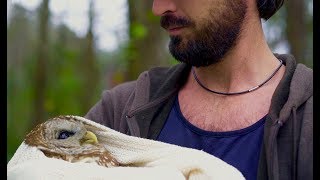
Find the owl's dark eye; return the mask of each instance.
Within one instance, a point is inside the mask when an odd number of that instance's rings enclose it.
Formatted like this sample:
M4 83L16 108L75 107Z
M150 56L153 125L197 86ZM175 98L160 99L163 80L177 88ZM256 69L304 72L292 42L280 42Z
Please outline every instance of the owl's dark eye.
M67 139L69 137L73 136L75 133L74 132L66 131L61 131L59 134L58 139Z

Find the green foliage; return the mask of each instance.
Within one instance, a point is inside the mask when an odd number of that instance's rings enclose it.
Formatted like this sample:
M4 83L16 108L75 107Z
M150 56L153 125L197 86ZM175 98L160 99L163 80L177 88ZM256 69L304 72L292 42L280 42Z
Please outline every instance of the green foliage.
M131 31L132 37L133 38L137 39L141 39L145 37L146 36L148 32L144 25L140 23L134 22L136 23L132 23Z
M33 100L32 94L33 88L30 76L29 74L20 73L16 73L15 69L8 69L7 74L8 74L7 89L8 94L7 95L7 137L7 161L9 160L23 139L26 133L31 122L32 110L32 105L29 103ZM26 71L30 70L30 66L26 66Z
M8 24L7 30L8 34L7 83L7 130L7 160L8 162L16 150L23 140L27 132L31 130L31 125L34 120L34 110L35 99L34 95L35 73L36 61L38 57L37 50L37 44L39 40L36 35L37 31L33 30L35 22L28 14L32 15L37 12L28 12L23 8L18 5L18 9L13 7L12 11L22 11L14 13L12 19L18 19L19 21L13 21ZM97 84L97 88L85 87L83 77L86 77L81 70L83 53L82 44L85 38L79 38L70 30L64 26L60 26L56 27L52 25L50 31L48 60L46 60L47 66L46 77L47 75L47 85L45 88L45 101L44 106L47 118L65 114L84 116L89 109L84 109L82 105L90 103L92 106L99 100L102 88L102 84ZM88 94L92 96L93 101L84 103L81 98L84 94ZM104 82L99 79L98 82Z
M155 16L152 11L153 10L149 10L146 14L147 18L150 22L157 23L161 22L160 21L160 17L159 16Z
M279 46L285 44L289 46L291 46L290 45L287 38L287 29L293 27L289 27L289 23L287 21L287 16L288 12L287 11L289 0L279 11L266 22L265 23L265 32L267 35L267 40L269 45L274 52ZM300 60L300 63L303 63L309 67L313 68L313 21L312 8L307 8L307 10L305 13L305 18L307 26L306 29L307 33L304 35L307 41L307 47L305 47L304 58L303 60ZM312 0L304 0L305 5L310 7L310 2L312 5ZM294 54L294 52L290 52L288 53Z
M169 64L173 66L174 65L175 65L179 64L179 60L178 62L175 58L171 57L169 61Z

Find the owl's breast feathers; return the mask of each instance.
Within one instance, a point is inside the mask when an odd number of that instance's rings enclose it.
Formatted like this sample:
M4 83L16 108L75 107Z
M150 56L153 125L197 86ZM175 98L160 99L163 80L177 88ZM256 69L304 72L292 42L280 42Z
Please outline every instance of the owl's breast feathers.
M89 149L77 154L67 154L57 153L50 150L42 150L42 151L47 157L61 159L70 162L74 163L78 162L91 163L95 163L102 166L109 167L115 167L120 166L120 163L115 159L111 156L109 152L100 148L92 148L94 149Z

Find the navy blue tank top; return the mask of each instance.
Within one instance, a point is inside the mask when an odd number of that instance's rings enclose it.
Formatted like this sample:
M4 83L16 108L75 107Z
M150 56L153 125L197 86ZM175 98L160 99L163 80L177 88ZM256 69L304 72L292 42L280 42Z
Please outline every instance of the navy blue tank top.
M238 169L244 176L248 180L255 180L257 176L257 171L261 146L262 145L265 117L258 121L254 124L246 128L234 131L220 132L205 131L193 125L185 119L181 112L178 100L177 97L166 122L157 139L159 141L195 149L202 150L219 158Z

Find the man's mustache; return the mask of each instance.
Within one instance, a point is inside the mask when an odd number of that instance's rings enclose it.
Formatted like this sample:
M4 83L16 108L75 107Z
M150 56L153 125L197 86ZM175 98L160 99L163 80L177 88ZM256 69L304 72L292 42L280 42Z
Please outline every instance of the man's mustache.
M161 17L160 21L161 27L164 27L162 28L167 29L171 27L183 27L191 25L192 23L191 21L185 18L181 17L177 17L173 15L167 14L169 15L165 15Z

